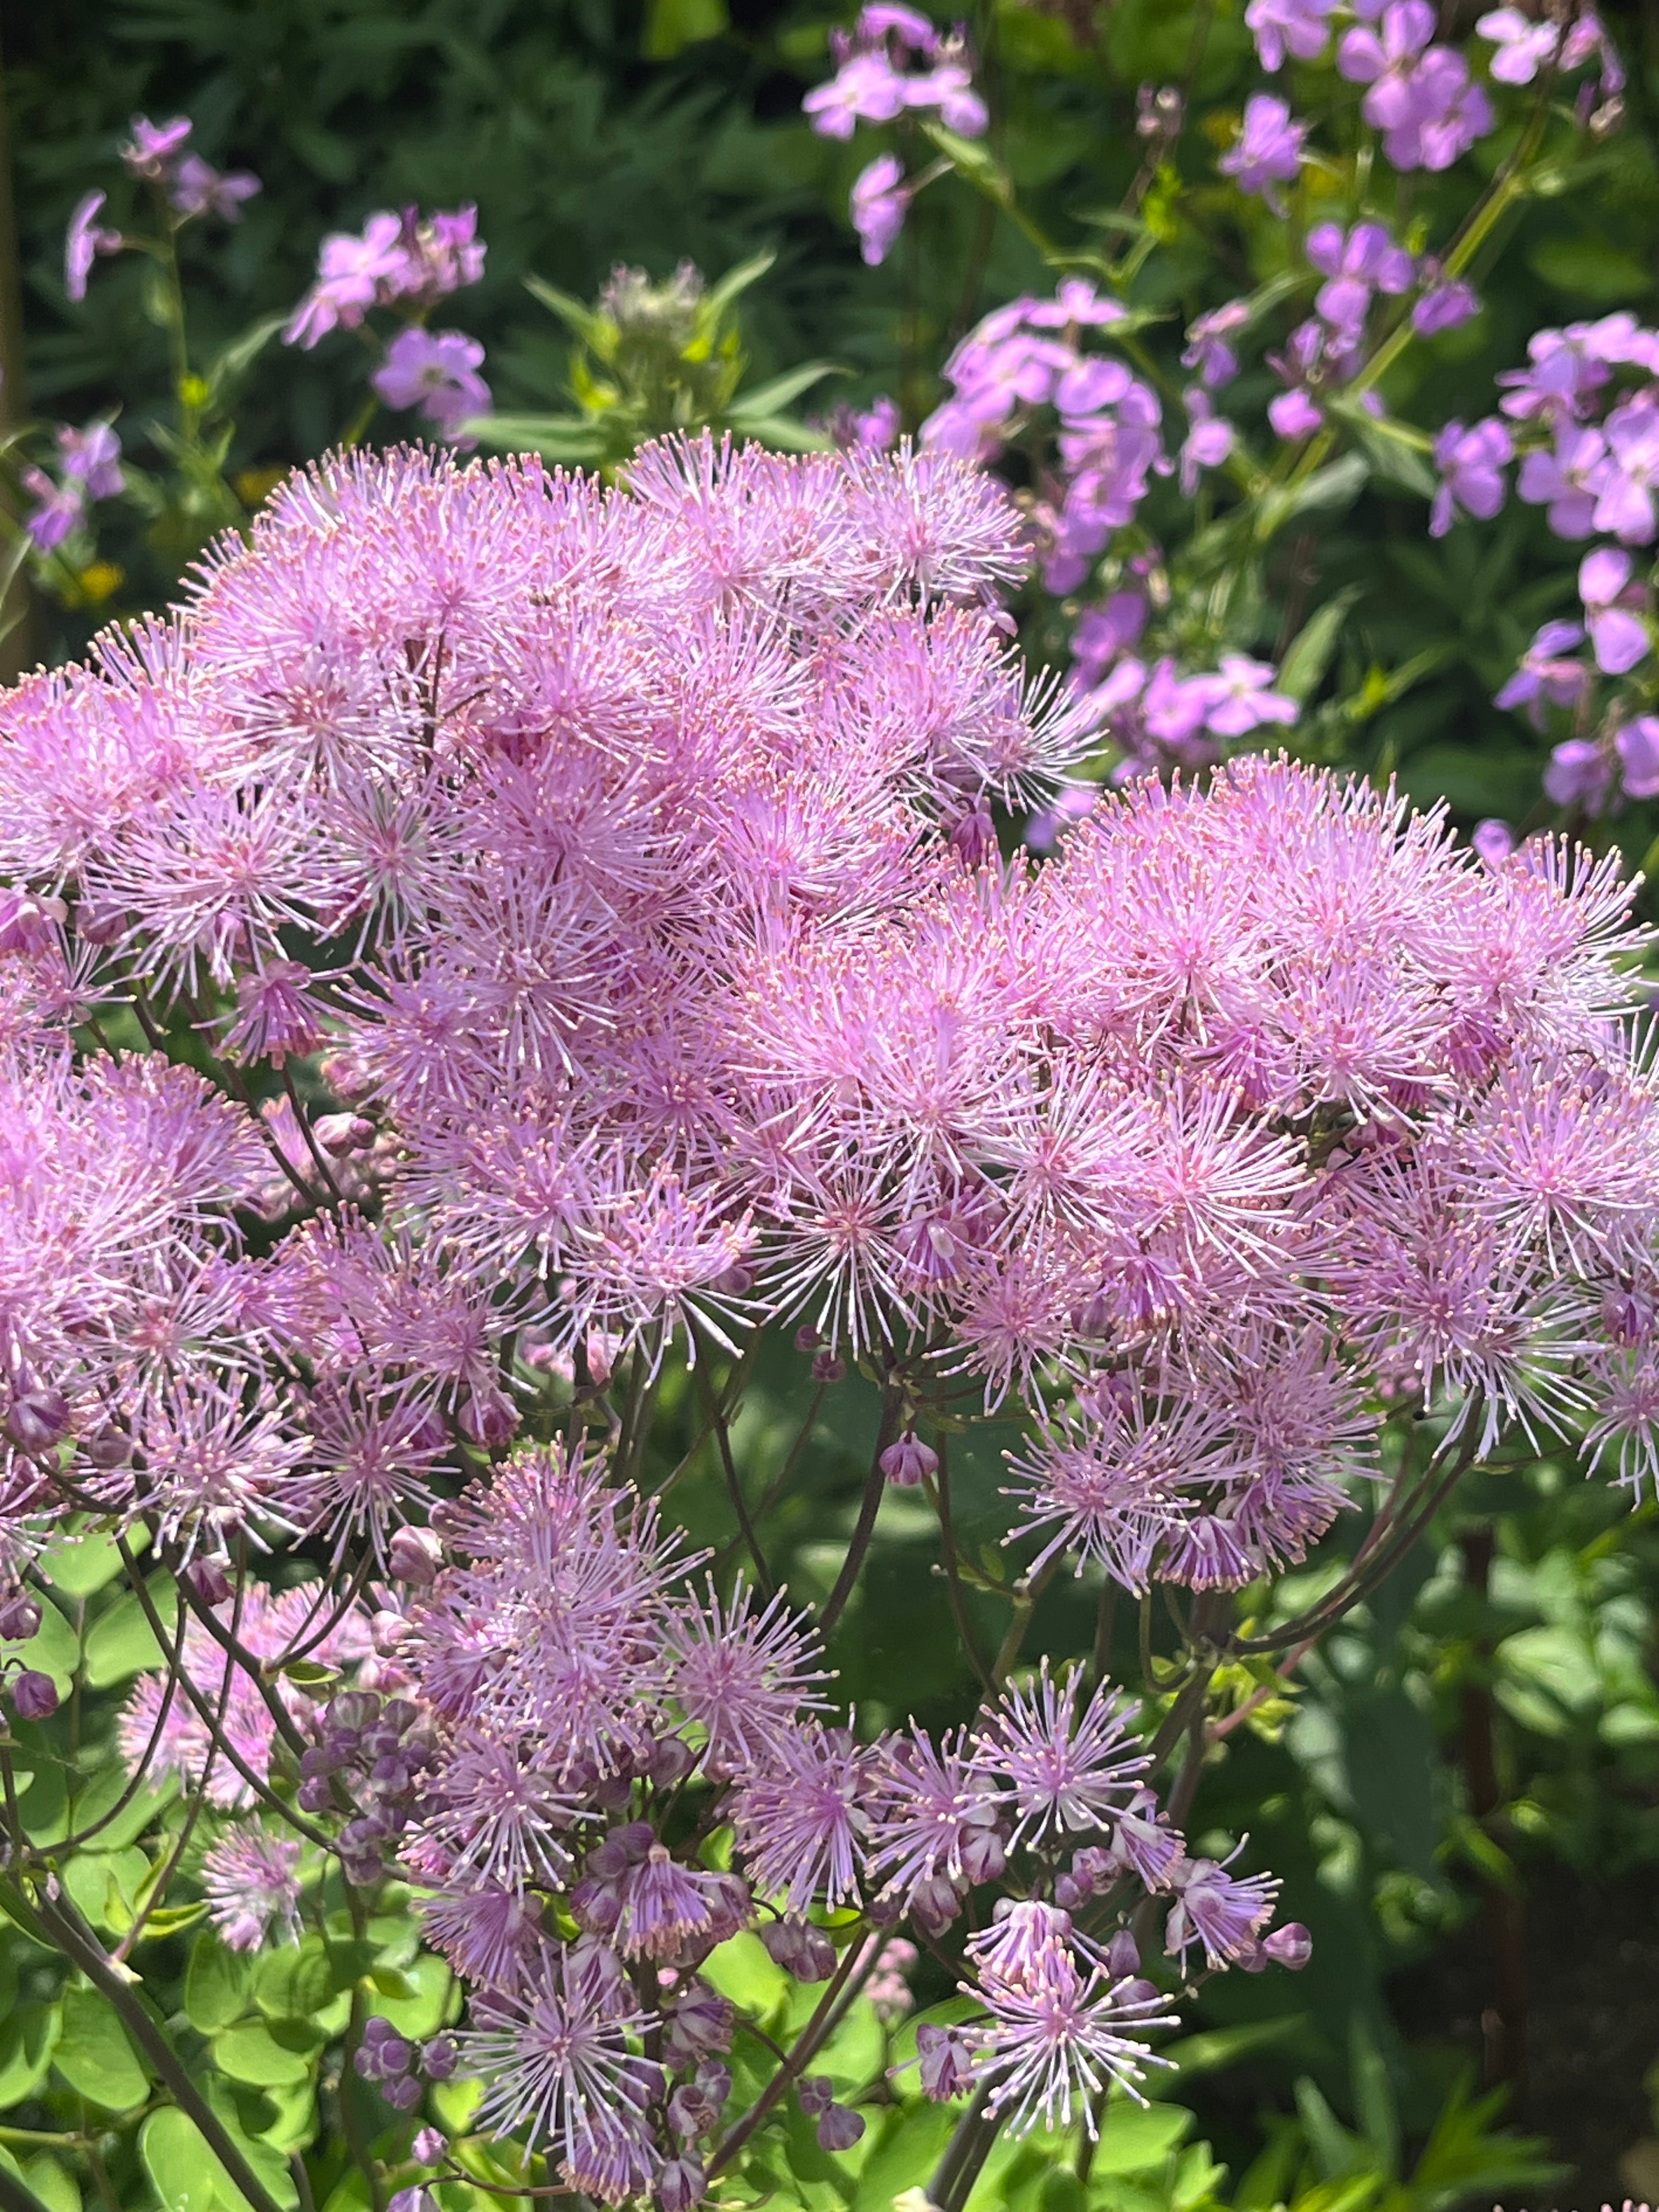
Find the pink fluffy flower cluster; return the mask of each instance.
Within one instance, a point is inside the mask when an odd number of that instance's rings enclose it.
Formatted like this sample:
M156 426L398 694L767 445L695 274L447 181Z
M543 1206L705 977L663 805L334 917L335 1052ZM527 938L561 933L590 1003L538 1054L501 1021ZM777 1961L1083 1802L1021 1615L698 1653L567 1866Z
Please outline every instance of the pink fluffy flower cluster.
M949 455L730 456L707 444L648 449L615 493L524 464L462 471L415 453L343 462L295 482L170 624L103 639L93 665L33 677L6 701L0 787L10 1176L5 1370L13 1405L46 1401L53 1437L96 1443L99 1495L145 1499L184 1543L263 1516L376 1540L421 1508L455 1435L494 1449L518 1427L525 1389L510 1352L726 1340L768 1321L804 1323L836 1349L1019 1394L1051 1422L1027 1480L1030 1507L1142 1587L1152 1561L1180 1582L1240 1583L1322 1531L1370 1450L1380 1389L1404 1384L1482 1431L1595 1419L1646 1465L1659 1118L1626 1030L1628 892L1615 871L1541 842L1486 870L1389 799L1283 763L1238 762L1207 791L1149 788L1105 805L1046 866L1000 860L994 810L1039 800L1089 743L1087 703L1020 673L993 594L1023 566L1014 515L993 483ZM169 1022L210 1040L248 1109L161 1054L77 1056L70 1030L125 1000L159 1041ZM294 1224L261 1259L238 1248L246 1210ZM7 1479L27 1498L40 1476L13 1413Z
M1138 1976L1150 1911L1176 1960L1297 1963L1300 1933L1269 1933L1273 1885L1193 1857L1158 1812L1125 1711L1067 1677L992 1693L964 1735L859 1741L827 1711L811 1635L781 1604L697 1586L621 1463L550 1447L550 1370L625 1376L636 1410L664 1363L793 1324L880 1383L885 1474L926 1481L931 1408L948 1387L1024 1409L1010 1540L1146 1589L1231 1589L1302 1555L1376 1469L1386 1413L1414 1397L1474 1453L1506 1428L1580 1436L1634 1482L1659 1461L1659 1104L1631 1027L1629 893L1615 868L1544 841L1484 866L1387 795L1267 760L1106 801L1048 863L1001 857L999 819L1058 794L1097 710L1018 667L997 597L1024 568L1018 515L973 464L941 451L786 459L702 442L647 448L615 489L518 464L352 455L291 482L242 543L222 545L173 620L104 636L88 665L33 676L0 707L0 1541L15 1578L70 1505L139 1526L193 1600L178 1682L137 1694L122 1741L234 1808L267 1799L297 1743L300 1832L361 1887L399 1865L429 1890L428 1934L467 1977L499 2124L528 2124L574 2185L613 2202L652 2182L666 2212L693 2202L757 2120L725 2126L732 2007L696 1969L752 1926L798 1979L848 1986L901 1921L939 1943L984 1887L957 1963L979 2022L921 2045L932 2094L981 2087L1005 2112L1055 2120L1136 2070L1164 2002ZM204 1875L217 1923L240 1943L291 1913L302 1874L284 1842L256 1829L217 1846ZM304 1534L378 1593L368 1610L234 1585L248 1549ZM296 1654L355 1670L329 1706L267 1689ZM412 2055L392 2039L359 2059L417 2102ZM802 2077L830 2148L857 2121Z

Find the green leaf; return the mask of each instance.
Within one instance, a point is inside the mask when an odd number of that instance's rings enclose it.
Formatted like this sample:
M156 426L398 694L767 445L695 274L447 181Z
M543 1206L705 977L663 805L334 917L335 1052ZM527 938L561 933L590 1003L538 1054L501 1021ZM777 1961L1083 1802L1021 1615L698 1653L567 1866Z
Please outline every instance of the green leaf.
M271 2197L281 2205L297 2212L298 2191L286 2157L249 2128L250 2117L261 2125L270 2112L270 2103L262 2097L255 2112L247 2110L248 2089L232 2083L220 2076L210 2075L204 2084L207 2100L234 2144ZM246 2199L230 2185L227 2177L222 2187L232 2212L248 2212Z
M1202 2031L1165 2045L1163 2053L1175 2069L1174 2079L1181 2081L1232 2067L1263 2049L1305 2033L1309 2026L1308 2014L1297 2014L1230 2027Z
M192 2026L208 2036L238 2021L248 2009L250 1976L245 1962L229 1950L216 1935L204 1931L192 1946L185 1980L184 2000L185 2013ZM278 1953L272 1956L277 1960L287 1954Z
M686 46L721 35L730 27L726 0L649 0L641 47L646 60L670 60Z
M923 132L939 149L966 181L1005 209L1013 199L1013 187L1006 169L984 144L963 138L936 121L928 120L922 123Z
M469 419L462 427L465 434L497 451L537 453L548 461L580 466L595 465L605 459L609 441L604 428L583 417L495 415Z
M317 2014L337 1993L337 1984L329 1954L319 1937L309 1935L298 1946L267 1954L260 1961L253 1979L253 1995L259 2009L268 2019L306 2019Z
M891 2212L896 2200L911 2190L922 2191L948 2145L959 2115L945 2107L926 2103L897 2111L872 2124L879 2131L860 2174L852 2212Z
M702 316L711 325L717 325L734 301L769 272L777 258L770 251L763 251L730 269L706 294L702 303Z
M1182 2106L1155 2104L1141 2106L1123 2100L1107 2106L1091 2172L1098 2175L1136 2173L1159 2165L1176 2148L1193 2125L1194 2115Z
M89 1686L100 1689L113 1686L142 1672L166 1666L167 1657L156 1640L136 1594L127 1590L93 1626L87 1636L85 1656L86 1679ZM147 1585L151 1605L169 1634L175 1630L178 1603L177 1591L167 1576L158 1573Z
M726 418L730 428L741 436L773 449L791 452L826 452L833 449L833 440L826 434L793 416L779 415L756 416L733 412Z
M1387 2064L1362 2016L1355 2014L1351 2027L1351 2074L1356 2116L1376 2165L1392 2182L1399 2173L1400 2131L1397 2107Z
M107 1999L95 1990L70 1988L62 1997L62 2030L52 2063L71 2087L111 2112L125 2112L143 2102L148 2094L148 2077L121 2021Z
M55 1604L42 1603L40 1626L34 1636L23 1643L8 1647L8 1656L15 1658L21 1668L46 1674L51 1677L61 1699L68 1698L81 1656L81 1646L76 1630Z
M1328 670L1349 610L1360 595L1361 586L1348 586L1312 614L1285 653L1280 667L1277 688L1299 702L1304 702L1317 690Z
M221 351L207 369L206 380L212 398L216 401L250 368L256 359L290 318L287 311L257 320Z
M1607 307L1646 297L1652 287L1652 274L1638 255L1620 249L1611 240L1581 235L1543 240L1534 248L1528 258L1533 270L1553 289L1571 297Z
M1294 2085L1298 2115L1316 2161L1325 2180L1340 2181L1363 2170L1367 2164L1365 2144L1340 2124L1322 2094L1310 2078L1303 2076Z
M780 375L741 393L728 410L728 419L734 428L741 428L750 417L774 415L825 377L847 374L838 364L816 361Z
M90 1532L66 1537L48 1547L41 1556L41 1567L52 1586L72 1599L83 1599L95 1594L123 1571L123 1561L112 1535ZM137 1529L128 1540L131 1550L141 1551L149 1540L143 1531Z
M400 2033L413 2039L423 2039L435 2033L443 2023L453 1986L453 1976L444 1960L428 1953L416 1959L398 1978L407 1989L407 1995L383 1995L372 2003L372 2010L389 2020ZM374 1979L378 1989L383 1968L375 1971Z
M88 1837L82 1849L95 1853L118 1851L134 1843L178 1793L179 1778L170 1772L155 1785L137 1789L127 1804ZM122 1766L113 1760L104 1762L88 1785L74 1796L70 1832L80 1834L105 1818L125 1794L129 1779Z
M0 2110L9 2110L34 2095L47 2075L61 2030L61 2015L58 2005L32 2002L9 2011L0 2025Z
M82 2194L72 2175L52 2156L43 2154L30 2159L21 2170L25 2182L49 2212L82 2212Z
M131 1925L137 1889L151 1869L147 1854L134 1845L115 1853L77 1852L62 1870L64 1884L82 1916L95 1926L123 1933Z
M222 2072L232 2080L258 2087L281 2087L307 2080L311 2063L304 2054L284 2048L264 2025L252 2024L233 2027L215 2036L212 2046L215 2061Z
M715 1948L699 1970L703 1978L744 2011L763 2021L787 1998L791 1985L787 1976L770 1957L757 1936L747 1933L736 1936Z
M604 317L581 301L532 274L525 278L526 288L545 307L566 324L574 335L591 346L604 346L611 328Z
M1262 495L1256 513L1255 534L1258 543L1265 543L1289 521L1310 514L1336 514L1349 506L1357 496L1370 476L1370 465L1363 454L1349 453L1317 469L1297 484L1271 489Z
M168 2107L153 2112L144 2123L139 2139L140 2154L165 2212L213 2212L217 2204L240 2201L219 2161L194 2122L177 2108Z

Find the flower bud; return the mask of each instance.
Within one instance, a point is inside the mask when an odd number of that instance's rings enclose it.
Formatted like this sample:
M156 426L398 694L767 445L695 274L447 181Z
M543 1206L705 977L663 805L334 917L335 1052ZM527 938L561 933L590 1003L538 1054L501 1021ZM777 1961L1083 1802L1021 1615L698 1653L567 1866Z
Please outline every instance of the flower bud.
M799 1352L806 1353L817 1350L821 1341L819 1332L811 1326L805 1325L798 1328L794 1339L795 1348Z
M688 1774L696 1762L696 1754L691 1747L678 1736L668 1736L660 1740L653 1749L646 1766L647 1777L658 1788L672 1788Z
M423 2093L422 2083L410 2075L385 2081L382 2087L382 2094L393 2109L405 2112L412 2111L420 2102Z
M470 1439L483 1449L492 1450L507 1444L519 1427L520 1418L515 1407L499 1391L471 1392L459 1415L459 1426Z
M440 2130L428 2124L417 2131L410 2146L410 2155L416 2162L428 2166L435 2166L445 2158L447 2149L447 2140Z
M833 1944L823 1931L798 1921L785 1918L772 1922L760 1930L762 1942L773 1960L796 1980L809 1984L826 1981L835 1970L836 1954Z
M972 1829L961 1843L960 1857L963 1870L969 1883L978 1884L999 1879L1006 1869L1006 1853L1004 1839L995 1826L987 1826Z
M373 1088L373 1083L358 1060L342 1050L327 1054L319 1063L319 1073L322 1080L337 1097L350 1103L359 1102L369 1095Z
M26 1595L20 1593L0 1605L0 1641L27 1641L34 1636L40 1628L43 1616L40 1604Z
M185 1577L198 1600L208 1606L222 1605L231 1596L233 1587L228 1560L222 1558L209 1555L194 1559L185 1571Z
M687 2212L702 2201L708 2185L703 2164L687 2152L682 2152L679 2156L665 2163L658 2173L655 2186L656 2200L661 2212Z
M569 1893L568 1903L570 1911L578 1926L590 1934L603 1936L614 1932L621 1918L622 1901L617 1891L607 1881L589 1877L578 1881Z
M320 1115L313 1125L313 1133L323 1149L337 1158L349 1152L365 1151L374 1144L377 1133L375 1125L362 1116L348 1112Z
M988 804L981 797L958 817L949 833L949 846L969 870L976 870L994 856L998 850L994 822Z
M14 1709L20 1719L28 1722L40 1721L50 1717L58 1709L59 1699L52 1677L38 1671L26 1670L18 1674L11 1683L11 1697Z
M801 2110L809 2117L821 2117L831 2109L834 2098L834 2084L829 2075L804 2076L798 2083L797 2094Z
M831 1351L825 1349L817 1352L812 1359L811 1370L812 1380L832 1384L843 1379L847 1371L845 1361Z
M0 1427L9 1442L21 1451L31 1455L41 1455L62 1441L69 1431L71 1419L69 1401L61 1391L49 1387L40 1387L15 1392Z
M1140 1965L1139 1948L1133 1936L1127 1927L1121 1927L1115 1932L1106 1948L1105 1959L1108 1972L1114 1980L1137 1974Z
M1263 1948L1267 1956L1291 1972L1300 1972L1309 1962L1312 1949L1310 1932L1301 1923L1291 1922L1273 1929L1265 1938Z
M918 1487L938 1471L938 1454L908 1430L880 1455L879 1465L884 1476L897 1487Z
M968 2086L971 2075L971 2050L966 2039L957 2030L922 2022L916 2032L921 2079L925 2096L934 2101L947 2101Z
M836 2153L849 2149L860 2140L866 2130L866 2122L861 2115L844 2106L832 2105L818 2121L816 2133L818 2147L827 2153Z
M459 2052L456 2044L449 2035L441 2034L428 2040L422 2047L420 2056L420 2069L428 2080L434 2082L442 2082L453 2077L459 2063Z
M919 1887L911 1902L911 1917L920 1932L931 1938L938 1938L962 1914L962 1902L947 1876L935 1875Z
M1063 1872L1054 1879L1053 1895L1056 1905L1068 1911L1076 1911L1088 1902L1091 1892L1077 1882L1073 1877Z
M387 1564L393 1577L416 1588L430 1588L444 1559L441 1540L431 1528L404 1526L395 1530L386 1552Z
M330 1731L359 1731L373 1724L380 1717L382 1701L374 1693L357 1691L345 1691L338 1693L331 1700L324 1714L325 1728Z

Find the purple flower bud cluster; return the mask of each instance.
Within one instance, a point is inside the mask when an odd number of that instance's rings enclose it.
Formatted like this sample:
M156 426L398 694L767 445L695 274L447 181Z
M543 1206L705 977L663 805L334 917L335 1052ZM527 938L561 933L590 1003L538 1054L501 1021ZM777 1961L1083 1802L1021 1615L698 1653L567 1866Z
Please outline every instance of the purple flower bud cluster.
M362 2079L374 2083L386 2100L398 2112L411 2112L419 2106L427 2085L451 2079L459 2063L459 2051L454 2039L441 2034L417 2048L381 2015L371 2014L365 2023L362 2039L353 2056L353 2069ZM444 2139L434 2130L427 2129L416 2136L415 2154L422 2164L433 2165L444 2154Z
M433 1756L432 1735L418 1705L405 1697L382 1698L372 1692L351 1689L334 1696L322 1715L319 1741L301 1755L299 1804L307 1814L325 1814L343 1804L352 1810L339 1834L341 1864L349 1881L370 1887L384 1875L412 1815L419 1783Z
M263 189L259 179L246 171L222 173L196 154L184 150L194 128L188 118L175 118L161 125L139 114L131 119L130 140L121 148L121 158L129 175L160 193L173 219L173 226L209 214L232 224L240 221L244 204ZM64 240L64 290L71 302L84 300L94 258L122 252L130 242L122 233L98 223L108 195L95 189L82 197L71 215Z
M184 221L210 213L232 223L240 221L243 204L263 189L259 179L245 171L222 174L185 147L194 128L190 119L180 117L156 125L141 115L132 118L131 140L121 148L121 159L130 175L161 191L172 210Z

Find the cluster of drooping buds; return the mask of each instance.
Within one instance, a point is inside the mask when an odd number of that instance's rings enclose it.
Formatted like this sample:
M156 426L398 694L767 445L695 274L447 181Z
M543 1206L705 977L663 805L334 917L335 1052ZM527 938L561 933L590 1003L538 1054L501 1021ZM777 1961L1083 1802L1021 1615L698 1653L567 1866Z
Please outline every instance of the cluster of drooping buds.
M311 1814L335 1809L343 1801L356 1809L340 1832L339 1847L347 1879L360 1886L370 1886L383 1876L414 1812L419 1780L431 1761L432 1736L417 1705L405 1698L382 1698L372 1691L347 1690L332 1698L323 1716L320 1741L301 1754L300 1808Z
M374 2082L394 2111L411 2112L420 2103L428 2084L446 2081L454 2074L459 2062L458 2048L453 2038L441 2033L417 2047L400 2033L390 2021L380 2015L371 2015L365 2024L362 2039L353 2057L354 2069L362 2079Z

